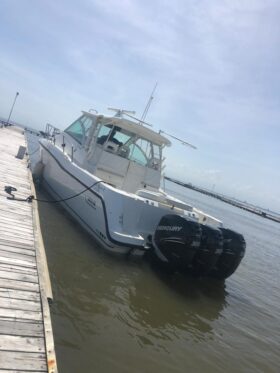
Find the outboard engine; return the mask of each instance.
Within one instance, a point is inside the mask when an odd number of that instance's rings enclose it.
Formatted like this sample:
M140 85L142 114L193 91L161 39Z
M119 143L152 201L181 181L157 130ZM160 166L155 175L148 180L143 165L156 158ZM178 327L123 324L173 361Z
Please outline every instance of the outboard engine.
M210 271L214 268L223 250L223 236L221 230L207 225L201 225L201 229L202 233L201 236L201 241L200 246L195 255L193 261L192 270L192 274L196 276L204 276L208 275Z
M193 259L200 245L201 233L201 226L199 223L177 215L167 215L162 217L157 227L153 237L154 254L158 260L168 268L174 270L187 270L188 267L191 267Z
M210 276L220 279L225 279L235 272L245 254L246 243L245 242L244 237L240 234L231 230L223 228L220 229L223 235L223 250L216 264L214 269L210 272Z
M245 253L246 244L243 236L229 229L223 228L217 228L207 225L200 224L193 220L177 215L167 215L162 217L158 225L152 238L152 242L154 250L152 253L157 262L163 267L172 271L179 271L201 277L205 276L217 278L223 280L234 273L241 261Z

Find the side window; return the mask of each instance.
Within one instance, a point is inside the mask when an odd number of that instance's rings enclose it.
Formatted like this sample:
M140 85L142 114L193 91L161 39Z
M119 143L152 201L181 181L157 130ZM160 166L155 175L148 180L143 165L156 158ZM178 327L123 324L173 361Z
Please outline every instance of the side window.
M130 145L131 151L130 159L144 166L146 166L151 158L151 143L148 141L144 139L140 138L138 138L135 143Z
M129 146L130 150L130 154L129 156L130 160L134 161L143 166L146 166L153 169L158 170L160 166L161 152L161 150L159 146L151 143L151 142L147 140L142 138L138 138L135 142L136 143L131 143Z
M123 133L121 128L116 126L112 127L111 123L106 125L103 125L100 129L97 140L97 144L103 145L106 141L109 141L114 143L119 146L126 144L129 140L131 136L131 135L125 132L124 131Z
M82 122L85 133L85 143L87 142L90 131L91 127L92 129L93 120L92 118L85 116L81 118L81 122Z
M130 140L131 136L130 134L121 132L121 130L117 130L113 132L112 140L119 144L120 146L125 144Z
M85 117L81 118L81 122L83 123L86 134L88 132L92 125L93 120L91 118L84 116Z
M112 128L112 126L110 125L102 125L99 131L97 139L97 144L103 145L106 141L107 140Z
M129 155L130 160L134 161L139 164L145 166L147 165L147 159L145 155L141 149L137 144L130 144L129 149L130 147L130 157Z
M77 120L66 129L65 132L75 139L75 140L81 144L83 143L84 135L84 130L83 125L81 121L81 118L80 118Z
M153 144L153 157L157 159L161 159L161 150L159 146L155 144Z

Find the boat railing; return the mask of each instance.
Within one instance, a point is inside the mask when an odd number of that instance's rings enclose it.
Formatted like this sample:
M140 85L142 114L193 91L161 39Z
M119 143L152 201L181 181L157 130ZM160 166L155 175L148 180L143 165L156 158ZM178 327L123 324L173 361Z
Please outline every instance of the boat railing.
M60 134L60 130L52 125L48 123L46 124L45 133L45 137L50 140L53 140L56 135Z
M11 124L13 123L9 123L5 120L0 119L0 128L4 128L5 127L13 125Z

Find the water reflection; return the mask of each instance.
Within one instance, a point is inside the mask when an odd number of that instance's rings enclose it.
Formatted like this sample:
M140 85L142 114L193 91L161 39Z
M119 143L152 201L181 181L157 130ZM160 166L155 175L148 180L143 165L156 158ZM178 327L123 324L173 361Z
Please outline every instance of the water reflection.
M192 338L199 339L209 338L212 331L212 325L215 320L219 318L221 313L227 304L226 299L227 293L225 284L216 281L203 279L204 280L195 279L180 275L171 276L158 270L153 267L154 279L151 280L150 276L142 276L134 283L134 287L129 289L129 306L131 311L130 316L133 321L146 329L146 343L152 343L148 336L165 339L171 339L175 336L181 334L183 329L187 333L191 334Z
M197 278L179 273L175 275L171 275L162 270L154 265L150 265L158 279L168 287L174 292L181 296L191 299L198 299L202 294L206 297L211 299L215 299L220 302L224 303L228 294L225 281L219 281L214 279L208 278Z

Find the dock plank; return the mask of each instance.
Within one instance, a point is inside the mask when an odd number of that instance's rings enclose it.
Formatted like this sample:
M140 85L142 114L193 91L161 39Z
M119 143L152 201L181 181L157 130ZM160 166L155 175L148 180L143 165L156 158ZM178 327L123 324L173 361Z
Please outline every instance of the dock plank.
M38 275L28 274L24 274L16 272L3 270L0 270L0 278L4 279L8 279L15 280L23 282L34 283L38 284Z
M12 264L8 264L0 263L0 269L3 270L8 271L12 271L16 273L20 273L29 274L37 275L37 273L36 269L32 268L24 267L18 265Z
M24 235L30 235L32 236L33 231L33 227L30 226L29 228L24 227L20 225L19 224L16 228L16 230L19 234ZM0 227L0 231L3 232L9 232L14 234L15 232L15 225L13 224L9 225L5 224L1 224Z
M4 243L4 235L0 232L1 239L2 239L0 243L0 249L7 250L12 250L10 249L15 248L22 249L31 250L35 251L34 243L29 245L24 244L20 243L17 243L17 241L11 241L10 238L11 238L10 236L8 241L7 239Z
M9 211L3 210L6 212L2 214L0 214L0 219L3 220L9 220L10 224L13 224L14 221L16 225L18 223L27 224L32 227L32 217L25 214L25 216L24 217L16 215L11 211Z
M20 310L35 311L40 312L41 310L41 305L39 301L35 301L27 300L17 299L2 297L0 295L0 304L2 308L18 309ZM1 329L0 328L0 333L2 333Z
M36 264L27 260L21 259L17 259L13 258L3 255L0 254L0 264L12 264L17 265L23 267L25 267L36 268Z
M3 369L16 370L21 371L23 368L28 371L47 372L47 367L45 355L44 353L31 353L19 351L0 351L0 369L5 370Z
M2 208L0 204L0 214L1 218L9 218L12 216L14 216L14 220L15 224L27 223L32 224L32 219L26 214L21 213L20 211L15 208L16 209L9 209L9 211L6 211L8 210ZM11 224L13 224L12 222Z
M23 226L20 222L17 226L13 221L12 224L0 224L0 230L2 231L6 231L15 232L15 230L20 233L32 234L32 230L33 228L31 224L29 227L27 227Z
M3 245L0 245L0 250L10 252L12 252L25 255L34 256L36 255L35 249L34 248L30 249L26 249L15 247Z
M22 282L18 280L13 279L1 278L0 279L0 287L3 288L19 290L24 290L28 291L39 292L39 285L35 283L29 282Z
M16 320L4 319L0 319L0 330L1 334L24 336L43 337L44 335L43 324L41 323L35 323L29 320L24 321L26 322Z
M1 257L5 257L17 259L26 261L32 263L36 263L36 262L35 258L29 255L22 254L9 251L3 250L0 249L0 255Z
M19 336L0 334L0 350L3 351L22 351L22 347L25 346L25 352L40 352L44 351L44 339L40 337L33 337Z
M32 320L38 322L42 321L42 313L40 312L34 311L30 311L14 309L8 309L0 307L0 317L3 318L9 319L26 320Z
M27 240L31 242L34 242L34 238L31 230L27 231L23 231L19 229L17 232L17 239L23 240ZM0 230L0 234L2 238L5 234L5 236L14 237L15 233L15 229L13 226L12 228L8 227L1 227Z
M15 289L5 288L1 288L0 286L0 297L4 297L8 298L17 299L28 300L40 302L40 294L36 292L24 291Z
M3 244L3 245L14 246L29 249L27 248L32 248L34 247L34 243L24 243L13 238L14 239L9 238L9 239L1 237L0 238L0 245Z
M36 373L42 373L42 371L32 370L33 371L27 370L29 371L23 370L6 370L8 369L2 370L0 368L0 373L31 373L29 372Z

